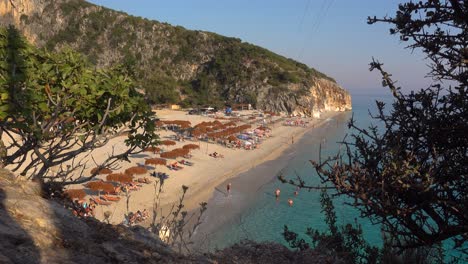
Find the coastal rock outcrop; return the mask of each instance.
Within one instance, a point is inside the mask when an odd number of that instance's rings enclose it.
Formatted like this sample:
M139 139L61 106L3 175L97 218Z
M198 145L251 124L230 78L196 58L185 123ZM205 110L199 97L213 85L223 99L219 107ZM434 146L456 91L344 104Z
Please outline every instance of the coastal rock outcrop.
M351 96L335 82L322 78L317 80L312 86L308 87L308 93L305 95L298 95L290 92L274 95L277 97L275 101L268 98L259 101L260 107L269 111L276 111L290 113L295 115L298 114L316 117L320 117L320 113L324 111L347 111L352 109L351 100Z
M351 109L351 99L349 93L338 85L333 79L318 71L294 60L286 58L260 47L244 42L239 39L226 37L210 32L188 30L181 27L133 16L89 3L82 0L0 0L0 25L14 25L35 45L52 50L57 50L70 47L86 55L91 62L99 67L121 63L134 72L139 86L145 90L149 101L156 103L181 103L187 106L203 104L247 103L268 111L304 114L317 116L323 111L342 111Z

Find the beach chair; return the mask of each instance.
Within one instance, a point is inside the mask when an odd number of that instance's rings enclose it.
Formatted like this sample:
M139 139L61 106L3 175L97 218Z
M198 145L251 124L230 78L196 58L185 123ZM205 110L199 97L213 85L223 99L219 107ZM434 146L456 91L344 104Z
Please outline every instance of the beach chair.
M173 165L168 165L167 167L171 170L177 171L181 169L181 168L178 167Z
M104 205L108 206L106 205L111 205L111 202L100 200L102 199L96 198L92 198L92 199L96 204L100 205Z
M145 177L146 178L140 178L136 180L140 183L150 184L152 182L150 180Z
M183 159L180 163L187 166L193 166L194 164L194 163L184 160Z
M101 198L104 200L111 202L115 202L120 200L120 197L106 195L102 195Z
M135 187L140 188L144 186L140 183L141 182L136 181L133 181L132 183L133 187Z

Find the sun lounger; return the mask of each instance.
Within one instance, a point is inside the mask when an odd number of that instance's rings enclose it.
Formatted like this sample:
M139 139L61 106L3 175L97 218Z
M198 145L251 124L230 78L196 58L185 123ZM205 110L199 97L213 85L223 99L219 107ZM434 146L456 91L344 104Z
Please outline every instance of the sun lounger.
M112 202L113 201L119 201L120 199L120 197L106 195L102 195L101 198L104 200Z
M167 166L170 170L174 170L177 171L181 169L181 168L178 167L173 165L167 165Z
M181 163L181 164L189 166L193 166L195 164L193 162L185 161L187 160L183 160L179 162Z
M130 186L127 188L131 191L135 190L138 191L139 189L139 187L137 186Z
M100 200L102 199L96 198L92 198L95 203L99 205L111 205L111 202Z
M145 178L140 178L136 180L140 183L150 184L151 182L149 179Z
M181 166L176 162L175 161L172 165L171 163L172 168L175 168L179 170L185 168Z
M129 186L131 187L139 189L141 187L142 187L144 186L137 181L133 181L131 185Z

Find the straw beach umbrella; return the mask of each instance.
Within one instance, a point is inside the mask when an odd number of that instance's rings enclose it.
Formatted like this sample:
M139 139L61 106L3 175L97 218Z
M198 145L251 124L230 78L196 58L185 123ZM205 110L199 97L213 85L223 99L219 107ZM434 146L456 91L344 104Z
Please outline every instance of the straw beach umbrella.
M135 167L131 167L125 170L125 173L131 175L135 174L139 175L141 174L145 174L149 171L144 167L138 166L133 166Z
M178 156L177 154L171 151L169 152L165 152L160 155L162 158L173 159L177 158Z
M151 147L148 147L143 150L146 152L151 152L157 154L155 153L159 153L161 152L161 148L157 147L153 147L155 146Z
M176 159L174 158L181 157L187 155L190 151L191 150L180 148L178 148L171 151L163 153L160 156L163 158Z
M176 145L176 142L171 140L165 140L160 142L162 143L160 144L168 146L175 145Z
M166 165L167 163L168 162L164 159L160 158L152 158L150 159L146 159L145 161L145 165Z
M112 183L100 181L93 181L95 182L90 182L85 186L87 187L91 189L91 190L98 191L98 194L99 196L101 191L106 192L113 192L114 190L114 186Z
M91 174L108 174L113 173L111 172L113 171L108 168L103 168L99 169L97 166L95 169L94 167L91 171Z
M76 200L74 199L83 200L86 195L84 189L70 189L65 191L65 196L69 198L71 200Z
M199 149L200 147L199 145L195 144L187 144L182 147L184 149L190 149L188 150L195 149Z
M108 181L124 183L128 183L132 182L133 178L132 175L120 173L113 173L115 174L110 174L106 176L106 180Z
M188 149L181 148L177 148L171 151L172 152L178 154L179 156L183 156L189 154L190 150Z

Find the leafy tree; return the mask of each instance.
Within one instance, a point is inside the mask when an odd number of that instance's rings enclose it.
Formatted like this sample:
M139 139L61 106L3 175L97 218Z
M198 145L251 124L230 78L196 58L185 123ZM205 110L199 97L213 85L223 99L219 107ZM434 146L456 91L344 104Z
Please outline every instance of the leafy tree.
M80 183L92 179L95 175L84 175L86 153L107 144L113 137L128 133L128 137L125 141L127 149L121 152L113 151L99 167L108 167L120 160L126 160L130 154L138 152L151 144L157 144L157 137L154 131L154 125L150 120L151 111L144 102L144 98L135 91L132 80L128 76L124 68L120 67L104 70L98 70L88 67L87 63L79 54L69 51L53 54L38 50L28 45L14 28L0 29L0 135L6 151L1 158L2 165L25 176L39 180L49 186L53 184L61 186L74 183ZM57 172L51 173L51 167L59 168ZM79 177L71 178L78 173Z
M349 196L362 215L381 225L385 234L389 236L393 246L400 250L425 246L436 246L449 239L454 240L454 248L460 249L462 253L467 254L468 222L468 139L467 135L468 127L468 64L468 2L455 0L445 1L431 0L400 4L395 17L369 18L368 23L384 22L393 25L390 33L399 35L401 40L409 43L409 49L422 49L430 62L430 75L435 81L430 87L404 95L388 73L383 68L383 64L374 60L371 64L371 70L377 70L382 76L383 86L388 87L393 94L394 102L388 112L383 102L376 102L379 111L373 117L384 125L382 130L374 126L365 129L358 127L352 118L348 126L355 130L350 139L344 141L345 151L327 159L316 162L312 162L324 182L330 182L336 187L337 195ZM302 180L294 184L307 188Z
M145 89L147 97L151 103L176 103L180 100L179 95L177 92L178 86L178 82L174 79L168 76L160 76L157 74L151 78L146 82L143 83L143 88Z

